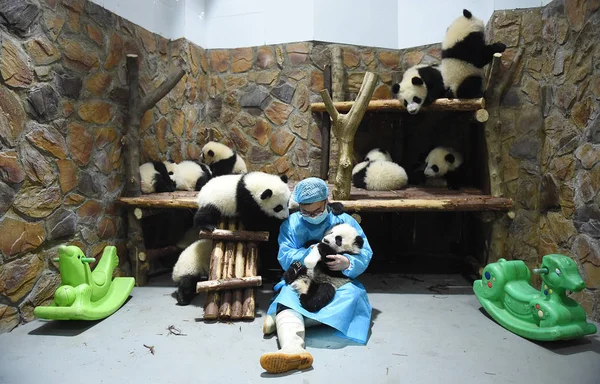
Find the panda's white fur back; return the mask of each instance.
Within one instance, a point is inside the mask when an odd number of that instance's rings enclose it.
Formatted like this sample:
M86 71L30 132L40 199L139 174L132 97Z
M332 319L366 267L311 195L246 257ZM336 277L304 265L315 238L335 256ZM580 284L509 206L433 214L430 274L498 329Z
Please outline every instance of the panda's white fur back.
M143 164L139 167L141 183L141 193L147 194L154 193L154 177L160 173L154 168L153 162L148 162Z
M357 173L366 168L364 179L364 182L367 190L382 191L394 190L401 189L408 184L408 177L405 170L399 165L390 161L366 161L357 164L353 169L352 173L353 177Z
M237 188L237 184L243 175L225 175L214 178L208 181L200 191L197 198L198 206L200 208L209 204L215 205L224 216L231 217L235 216L237 212L236 194Z
M462 15L454 20L448 28L442 43L442 48L443 50L453 46L457 43L461 41L472 32L484 32L485 27L483 21L473 16L469 19Z
M484 73L483 68L478 68L472 64L458 59L450 58L443 58L440 68L445 87L450 89L455 96L459 87L467 77L474 76L483 77Z
M177 166L177 164L171 161L163 161L163 165L164 164L166 168L168 173L174 172Z
M234 165L234 167L232 171L233 174L242 174L247 173L247 166L245 162L242 157L238 154L236 154L236 161Z
M370 150L365 157L365 161L392 161L391 155L388 153L384 151L379 148L375 148L371 150Z
M172 278L175 283L178 283L183 276L208 276L210 265L210 256L212 251L213 241L210 239L202 239L194 242L182 251L173 269Z
M255 201L259 204L260 209L269 217L276 217L283 220L289 216L289 201L291 194L289 187L279 176L260 172L252 172L245 175L244 180L246 188L250 193ZM265 200L261 200L261 195L267 188L272 190L272 197ZM272 211L278 205L282 205L283 209L279 212Z
M353 167L352 174L353 176L360 171L366 167L369 163L369 161L364 161L359 163L358 163Z
M195 189L196 183L199 178L205 174L201 167L198 163L192 161L186 160L178 164L174 169L171 178L176 184L176 189L184 191L194 191Z

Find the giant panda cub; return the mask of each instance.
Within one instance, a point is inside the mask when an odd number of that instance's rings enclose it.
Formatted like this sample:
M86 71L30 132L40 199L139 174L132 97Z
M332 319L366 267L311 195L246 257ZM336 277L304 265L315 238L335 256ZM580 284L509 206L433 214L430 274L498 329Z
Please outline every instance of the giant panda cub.
M203 229L214 230L222 217L239 217L247 230L268 230L278 225L289 216L289 201L291 193L287 181L287 176L278 176L260 172L251 172L243 175L226 175L214 178L208 181L197 195L198 208L194 220L194 225Z
M419 64L411 67L404 72L402 79L400 83L393 84L392 88L392 92L397 94L398 98L404 104L409 114L416 114L422 106L427 106L437 99L444 96L445 92L443 79L440 70L437 65L427 65Z
M168 169L173 167L171 162L164 162L154 161L152 162L148 162L140 165L139 169L141 180L141 192L145 194L155 193L170 192L175 191L175 183L171 180Z
M360 254L365 241L350 224L343 223L334 226L328 230L323 238L304 259L304 266L299 262L294 262L284 274L283 278L287 284L292 286L299 294L299 299L302 307L311 312L317 312L332 301L338 288L352 280L338 271L331 271L326 263L330 260L326 256L346 253L354 255ZM305 246L311 246L309 241Z
M230 174L240 174L247 173L247 166L243 159L229 147L221 143L210 141L202 148L201 159L205 163L209 165L211 169L213 177Z
M483 67L492 61L494 54L504 52L507 46L499 42L486 46L484 34L485 27L483 21L474 17L470 11L464 9L462 16L454 20L448 28L442 44L442 58L440 66L447 98L474 98L483 96Z
M177 285L177 301L178 305L188 305L194 297L196 293L196 285L202 278L208 276L210 264L210 256L212 251L213 241L210 239L204 239L198 240L198 230L194 228L190 228L176 244L177 247L182 250L172 272L172 279Z
M205 164L200 163L200 164L193 161L186 160L176 165L173 169L173 173L170 178L175 182L176 190L189 191L199 191L212 177L212 173L209 167Z
M377 148L370 151L363 162L356 164L352 171L352 181L354 186L358 188L363 188L369 190L381 191L396 190L405 187L408 183L408 178L404 169L399 165L391 161L391 156L387 153Z
M460 167L463 163L463 158L461 154L453 149L448 147L437 147L430 151L425 160L423 175L426 179L425 184L433 186L446 186L450 189L457 190L464 186L465 178L464 167Z

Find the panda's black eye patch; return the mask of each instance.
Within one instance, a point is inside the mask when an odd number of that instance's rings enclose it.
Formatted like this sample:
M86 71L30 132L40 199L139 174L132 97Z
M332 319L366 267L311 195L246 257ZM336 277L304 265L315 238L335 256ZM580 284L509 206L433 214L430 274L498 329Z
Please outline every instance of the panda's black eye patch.
M433 165L431 168L435 173L439 172L439 167L437 165Z
M170 175L173 175L174 173L172 171L167 173Z
M342 237L338 235L338 236L335 237L336 244L337 246L341 246L342 244Z
M210 149L207 153L208 156L212 157L214 156L214 152L211 150Z
M266 191L263 191L260 197L261 197L261 200L264 200L271 197L273 195L272 190L268 189L264 190Z
M272 210L277 213L283 210L283 206L282 205L278 205Z
M408 105L408 104L407 100L404 100L404 106L407 107Z
M415 96L414 98L413 96L413 102L420 104L422 100L421 98Z

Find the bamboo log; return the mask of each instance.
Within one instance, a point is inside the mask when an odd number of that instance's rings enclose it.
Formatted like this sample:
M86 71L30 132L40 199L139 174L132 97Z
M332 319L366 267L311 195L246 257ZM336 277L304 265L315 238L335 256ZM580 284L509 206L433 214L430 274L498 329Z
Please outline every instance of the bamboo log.
M412 211L507 211L511 209L514 204L511 198L501 198L485 196L474 196L450 198L426 199L405 199L383 200L366 199L362 200L350 200L338 201L344 204L345 211L358 212L364 211L371 212L389 212Z
M217 280L221 278L222 274L224 251L224 243L220 241L214 244L210 262L209 276L209 280ZM220 296L218 292L216 292L207 294L204 310L204 319L209 320L213 320L218 317ZM225 227L225 220L222 220L219 226L221 229Z
M335 108L327 90L322 90L320 93L332 121L332 130L338 141L338 166L333 193L333 198L344 200L349 198L350 194L351 181L352 161L354 146L354 137L360 123L366 111L367 106L374 92L379 76L371 72L366 72L364 79L355 102L347 114L340 114Z
M257 272L258 247L256 243L248 243L248 251L246 263L245 273L246 277L256 276ZM247 319L255 319L255 301L254 288L248 288L244 290L244 297L242 314L242 318Z
M197 283L197 292L218 291L229 290L250 287L254 287L262 285L262 276L249 276L251 277L232 278L226 279L222 279L211 281L206 281ZM233 320L233 313L231 317ZM240 316L241 318L241 311Z
M431 104L420 109L427 111L476 111L485 107L486 104L484 98L466 99L453 99L441 98L436 100ZM398 99L384 99L382 100L373 100L369 101L366 111L375 111L394 110L407 111L404 106ZM333 102L333 105L338 112L348 112L356 102L354 101L345 101L343 102ZM311 112L326 112L327 108L324 102L311 103Z
M244 244L244 242L239 241L236 246L234 274L235 278L253 278L251 277L244 277L245 271L246 260L245 259L245 252L247 249ZM232 301L231 320L238 320L242 317L243 307L243 291L240 289L235 289L232 294ZM241 221L238 227L241 231L243 229L243 225Z
M225 252L223 262L223 266L222 279L229 280L234 277L234 267L236 243L232 241L228 241L225 245ZM227 320L231 317L232 305L232 294L231 290L227 290L222 293L222 298L219 313L219 318L222 320ZM230 219L228 227L228 230L235 231L237 224L235 219Z
M216 229L211 232L209 231L201 230L199 234L200 239L226 240L233 241L254 241L263 242L268 241L269 236L269 232L265 231L247 231L243 230L239 231L222 230Z

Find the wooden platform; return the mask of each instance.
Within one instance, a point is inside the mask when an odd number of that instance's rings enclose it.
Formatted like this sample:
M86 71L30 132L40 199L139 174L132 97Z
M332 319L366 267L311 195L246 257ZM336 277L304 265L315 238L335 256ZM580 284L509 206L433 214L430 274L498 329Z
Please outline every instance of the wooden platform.
M485 108L485 101L483 98L469 99L455 99L441 98L436 100L430 105L422 107L422 111L475 111ZM367 111L406 111L405 106L397 99L385 99L383 100L371 100L367 107ZM349 111L354 104L354 101L345 101L341 102L334 102L333 104L338 112L344 113ZM326 112L325 104L322 102L311 103L311 112Z
M483 195L481 191L476 189L464 189L457 191L451 191L445 188L419 187L410 187L402 190L392 191L370 191L352 187L350 200L342 201L347 211L354 212L388 212L411 211L507 211L513 207L513 199L492 197L488 195ZM197 209L196 197L198 192L174 192L170 193L151 194L130 198L118 198L118 202L129 206L145 208ZM330 185L330 200L334 201L331 196L332 185ZM295 183L290 183L290 188L293 189Z

